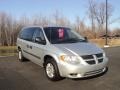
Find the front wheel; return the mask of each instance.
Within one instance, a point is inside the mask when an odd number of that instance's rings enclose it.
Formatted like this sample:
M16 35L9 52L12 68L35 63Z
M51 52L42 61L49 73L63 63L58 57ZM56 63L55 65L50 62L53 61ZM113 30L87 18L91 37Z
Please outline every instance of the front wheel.
M58 68L56 62L52 60L49 60L45 62L45 71L46 75L48 78L49 79L53 81L57 81L62 79L62 77L60 76Z

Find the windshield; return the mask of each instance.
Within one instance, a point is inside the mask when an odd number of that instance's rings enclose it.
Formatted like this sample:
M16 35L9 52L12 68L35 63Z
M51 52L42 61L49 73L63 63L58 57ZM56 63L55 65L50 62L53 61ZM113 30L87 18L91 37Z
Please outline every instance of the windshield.
M45 33L47 37L50 42L50 43L55 44L66 43L70 43L85 42L86 40L84 38L79 35L74 31L69 28L61 27L48 27L44 28Z

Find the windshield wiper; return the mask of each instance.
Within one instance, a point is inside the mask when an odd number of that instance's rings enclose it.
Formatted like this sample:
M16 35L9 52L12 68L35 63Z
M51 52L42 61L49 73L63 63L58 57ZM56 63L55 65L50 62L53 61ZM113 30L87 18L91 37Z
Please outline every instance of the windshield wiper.
M70 39L66 39L62 41L59 42L64 43L72 43L81 42L85 42L87 41L83 39L71 38Z
M75 42L85 42L87 40L75 38L69 38L71 39L67 39L66 41Z
M86 40L82 39L72 38L68 38L70 39L66 39L58 41L53 42L53 44L57 44L68 43L73 43L82 42L86 42Z

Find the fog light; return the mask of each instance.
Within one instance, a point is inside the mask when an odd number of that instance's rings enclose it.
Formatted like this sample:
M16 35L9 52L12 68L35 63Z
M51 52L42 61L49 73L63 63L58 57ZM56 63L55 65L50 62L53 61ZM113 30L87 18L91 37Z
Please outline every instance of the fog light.
M103 72L107 71L106 70L106 68L103 68Z
M69 75L73 76L77 76L77 73L72 73Z

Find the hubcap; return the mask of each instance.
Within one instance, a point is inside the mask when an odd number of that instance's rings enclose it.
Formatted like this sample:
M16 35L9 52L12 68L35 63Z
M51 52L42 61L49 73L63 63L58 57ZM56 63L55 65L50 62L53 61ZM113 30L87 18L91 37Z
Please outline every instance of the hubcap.
M22 58L22 53L23 52L19 51L18 56L21 61Z
M48 76L48 77L53 78L54 76L54 68L52 64L50 63L48 63L46 67L46 72Z

